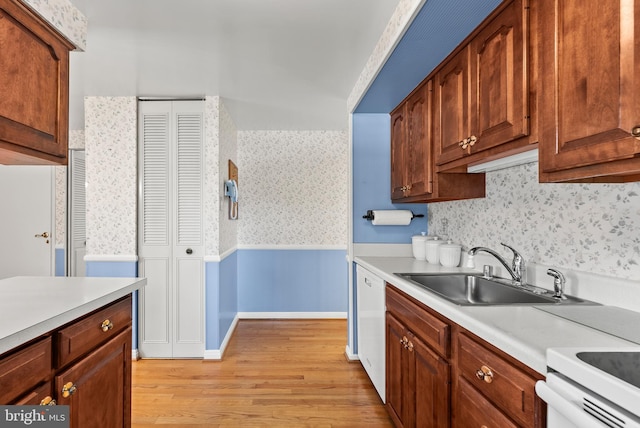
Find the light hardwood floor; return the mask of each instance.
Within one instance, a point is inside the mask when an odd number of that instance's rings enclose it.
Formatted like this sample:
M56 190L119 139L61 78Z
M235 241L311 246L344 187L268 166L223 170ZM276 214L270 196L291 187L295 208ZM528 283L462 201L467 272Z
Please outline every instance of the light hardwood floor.
M132 423L134 428L162 425L176 427L393 427L383 404L359 362L348 362L344 355L347 328L345 320L240 320L222 361L184 360L141 360L133 363Z

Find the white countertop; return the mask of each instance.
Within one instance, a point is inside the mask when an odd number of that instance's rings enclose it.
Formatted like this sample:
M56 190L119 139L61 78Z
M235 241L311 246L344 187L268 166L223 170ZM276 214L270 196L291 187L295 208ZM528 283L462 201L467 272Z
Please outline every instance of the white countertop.
M133 292L146 284L146 278L109 278L87 277L15 277L0 280L0 354L22 344Z
M529 306L460 306L450 302L393 274L397 273L419 273L478 272L470 269L462 268L447 268L406 257L355 257L355 262L451 320L512 356L544 376L547 372L546 349L560 347L638 347L636 344L548 313Z

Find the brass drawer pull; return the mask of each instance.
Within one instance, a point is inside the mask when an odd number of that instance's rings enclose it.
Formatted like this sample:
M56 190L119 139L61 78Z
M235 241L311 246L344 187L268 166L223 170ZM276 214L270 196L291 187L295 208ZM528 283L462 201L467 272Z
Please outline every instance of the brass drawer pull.
M493 379L493 375L492 370L488 367L484 365L480 368L480 369L476 371L476 377L480 380L484 380L484 382L488 383L492 383Z
M631 135L637 139L640 139L640 125L637 125L633 127L631 131Z
M77 387L71 382L67 382L63 387L62 390L62 394L63 398L67 398L72 395L77 391Z
M57 404L55 399L54 399L50 396L46 396L40 403L41 406L54 406Z
M108 319L107 319L103 321L101 325L101 328L103 332L107 332L109 330L113 329L113 323Z

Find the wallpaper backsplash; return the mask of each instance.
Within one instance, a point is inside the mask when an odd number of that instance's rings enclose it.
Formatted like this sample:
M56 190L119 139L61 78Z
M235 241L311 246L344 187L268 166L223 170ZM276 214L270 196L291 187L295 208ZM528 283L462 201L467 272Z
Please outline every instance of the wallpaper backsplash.
M538 184L538 162L524 165L487 173L486 198L462 201L429 204L429 233L445 235L467 249L474 246L487 246L506 256L511 254L499 244L503 242L515 247L530 262L640 281L640 182L622 184Z
M349 171L349 142L347 133L342 131L238 131L239 201L238 246L259 246L342 247L346 248L348 237L347 231Z

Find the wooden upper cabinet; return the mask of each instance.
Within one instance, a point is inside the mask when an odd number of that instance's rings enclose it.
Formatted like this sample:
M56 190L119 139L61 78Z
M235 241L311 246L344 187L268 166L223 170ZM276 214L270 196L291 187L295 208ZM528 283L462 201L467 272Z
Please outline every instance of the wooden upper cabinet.
M392 200L405 200L409 202L418 198L424 197L432 192L433 181L432 177L433 161L431 155L432 140L430 119L431 115L431 103L432 81L429 80L417 89L397 108L391 114L391 181Z
M0 95L2 99L0 103L0 164L66 164L68 141L69 51L74 47L17 0L0 0Z
M406 111L406 104L401 104L398 108L391 113L391 152L390 156L391 164L391 199L395 200L404 198L405 188L405 157L406 135L405 131Z
M469 49L465 48L445 64L435 77L436 82L435 107L436 111L435 130L435 142L437 153L436 161L439 165L462 157L470 153L470 147L462 149L459 142L470 136L469 116L470 112L470 100L469 89L470 85L469 72Z
M632 136L633 129L640 124L640 98L637 93L640 83L640 0L588 0L577 2L554 0L542 0L539 5L541 40L540 59L542 86L542 102L540 140L540 181L635 181L640 179L640 138Z
M503 4L496 14L489 18L471 38L469 42L452 57L446 61L436 75L436 121L435 134L437 154L436 163L442 165L513 141L529 135L530 112L528 59L529 55L529 12L522 0L514 0ZM530 142L523 140L521 145L525 146Z
M482 30L472 41L470 46L471 106L471 134L476 136L477 140L470 150L474 151L485 150L519 138L529 134L528 50L528 28L527 9L523 8L522 0L515 0Z

